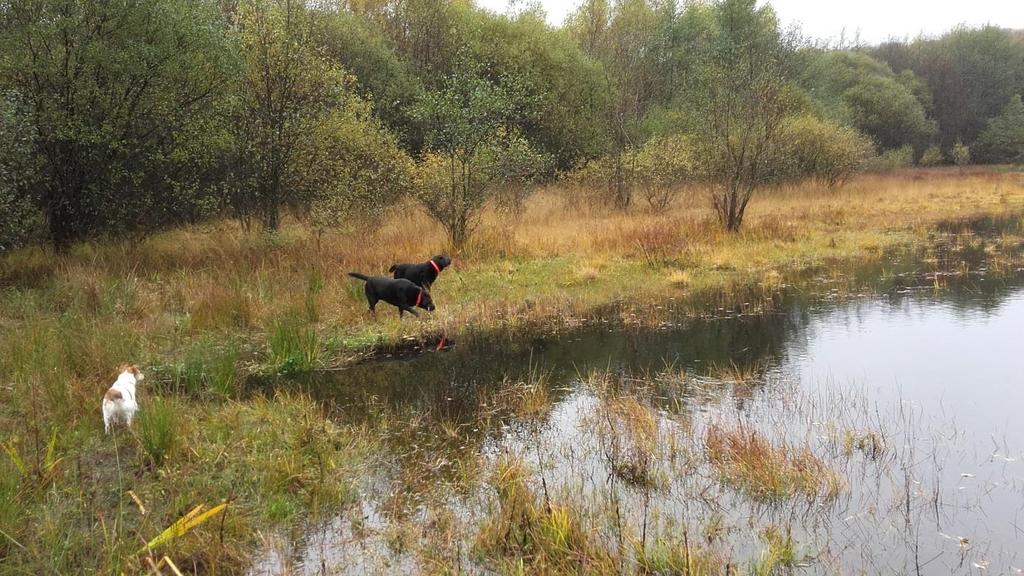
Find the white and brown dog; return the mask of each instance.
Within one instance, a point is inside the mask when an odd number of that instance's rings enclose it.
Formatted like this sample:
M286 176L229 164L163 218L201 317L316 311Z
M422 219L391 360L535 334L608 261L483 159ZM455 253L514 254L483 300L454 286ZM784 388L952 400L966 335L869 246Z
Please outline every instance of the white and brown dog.
M143 375L135 365L123 364L120 368L120 373L113 385L107 391L102 402L102 410L105 432L109 434L111 425L122 421L129 427L139 408L136 397L136 385L144 379Z

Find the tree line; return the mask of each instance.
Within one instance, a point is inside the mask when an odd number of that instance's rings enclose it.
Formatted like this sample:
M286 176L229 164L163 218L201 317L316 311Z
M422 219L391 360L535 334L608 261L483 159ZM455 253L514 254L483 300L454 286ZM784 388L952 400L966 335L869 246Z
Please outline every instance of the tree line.
M706 184L723 227L736 231L756 190L768 185L811 177L833 187L866 166L983 162L1003 163L1024 161L1024 35L995 27L954 30L941 37L850 48L820 45L781 25L772 8L747 0L680 3L670 0L587 0L559 27L549 26L538 8L498 16L463 0L130 0L114 3L85 0L0 0L0 251L44 240L60 251L83 239L132 236L213 217L231 217L273 231L287 212L322 230L378 215L404 197L417 198L458 246L469 238L482 207L494 197L515 210L535 183L563 177L584 201L600 201L627 210L639 200L653 210L665 209L682 182Z

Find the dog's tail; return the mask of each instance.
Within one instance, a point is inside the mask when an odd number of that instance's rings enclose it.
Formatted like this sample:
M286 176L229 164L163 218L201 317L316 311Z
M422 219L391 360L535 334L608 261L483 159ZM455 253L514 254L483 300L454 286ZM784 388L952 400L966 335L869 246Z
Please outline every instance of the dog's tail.
M398 266L397 264L392 264L388 271L393 273L394 272L395 272Z
M349 272L348 275L355 278L365 281L369 280L369 277L363 274L355 272Z

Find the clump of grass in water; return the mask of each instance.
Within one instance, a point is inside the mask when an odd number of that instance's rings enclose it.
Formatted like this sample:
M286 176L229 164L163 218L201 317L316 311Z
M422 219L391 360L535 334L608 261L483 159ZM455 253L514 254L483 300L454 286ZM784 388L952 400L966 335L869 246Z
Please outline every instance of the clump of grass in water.
M145 452L155 466L161 466L174 449L177 441L177 422L175 416L176 409L172 403L156 396L148 401L144 410L140 410L138 420L139 440Z
M611 551L601 543L594 540L591 533L585 530L577 513L572 507L551 502L546 498L541 503L528 485L528 470L520 459L504 458L498 462L491 483L497 493L498 509L484 521L475 543L474 552L498 567L500 572L537 573L616 573L617 565Z
M716 379L736 384L747 385L753 384L760 381L767 369L767 367L763 361L758 361L748 364L739 365L732 361L727 365L711 365L709 372L709 376Z
M657 419L650 407L641 403L634 396L618 396L603 400L600 411L604 426L599 427L600 432L602 448L614 474L628 484L639 487L650 488L657 484L654 466L659 437Z
M650 575L710 576L726 573L724 562L719 556L701 546L690 543L684 531L682 543L660 537L647 546L643 546L639 543L635 543L634 558L638 574Z
M516 382L504 382L500 388L492 394L485 395L481 400L481 412L488 416L499 415L510 413L520 418L533 418L541 415L551 408L551 404L545 374L535 375L531 372L529 380Z
M766 546L761 552L759 556L751 565L751 573L756 576L770 576L779 572L780 567L791 571L805 561L805 555L799 553L789 530L784 532L775 525L765 528L761 533L761 537Z
M708 458L725 482L738 488L755 499L767 501L777 501L800 495L809 500L814 500L820 496L830 500L838 496L843 484L839 476L808 449L796 449L785 445L775 446L756 431L742 425L731 428L712 423L705 433L705 445Z
M848 430L844 432L843 443L844 453L849 456L855 451L859 451L872 460L877 460L884 456L887 450L887 445L885 440L882 435L874 431L860 432Z

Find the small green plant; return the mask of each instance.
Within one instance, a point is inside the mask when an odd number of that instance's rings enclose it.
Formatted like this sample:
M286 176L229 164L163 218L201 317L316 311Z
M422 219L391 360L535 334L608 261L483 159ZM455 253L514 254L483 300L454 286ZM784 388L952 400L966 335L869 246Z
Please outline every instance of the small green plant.
M175 447L177 436L174 406L169 402L160 398L153 398L139 414L139 440L145 452L156 467L162 465Z
M19 474L13 465L9 466L0 460L0 557L5 556L5 551L9 545L23 548L23 546L16 538L15 530L25 512L19 494Z
M639 575L660 575L699 576L723 574L724 562L711 551L701 546L690 543L684 533L682 542L659 537L645 547L636 542L634 553Z

